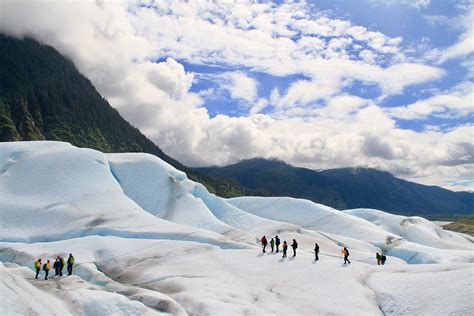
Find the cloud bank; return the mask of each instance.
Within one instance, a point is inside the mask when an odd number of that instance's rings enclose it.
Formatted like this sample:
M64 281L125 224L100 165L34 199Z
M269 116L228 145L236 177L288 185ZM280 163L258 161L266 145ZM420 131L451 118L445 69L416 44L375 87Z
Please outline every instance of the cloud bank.
M170 155L190 166L224 165L254 157L279 158L293 164L317 169L353 166L368 166L387 170L402 178L459 189L474 189L472 182L466 180L472 177L474 127L471 121L447 129L427 127L421 130L401 129L398 120L422 120L429 116L453 117L472 113L472 86L467 83L411 104L382 107L378 103L386 97L400 94L413 85L441 79L447 72L439 65L448 60L469 54L470 24L455 45L430 53L438 59L431 64L418 61L407 54L401 37L392 38L345 20L328 16L311 5L303 3L228 3L161 1L131 2L83 1L3 1L1 5L0 31L17 37L30 36L54 47L70 58L120 113ZM214 76L217 84L246 111L245 115L234 117L222 114L211 117L206 108L206 98L213 91L193 92L189 90L199 77L183 67L183 63L221 68L223 72ZM262 73L276 77L294 77L287 88L274 88L269 96L259 96L260 82L251 73ZM352 95L346 90L355 83L377 87L379 96L372 98ZM418 1L417 9L427 6L430 1Z

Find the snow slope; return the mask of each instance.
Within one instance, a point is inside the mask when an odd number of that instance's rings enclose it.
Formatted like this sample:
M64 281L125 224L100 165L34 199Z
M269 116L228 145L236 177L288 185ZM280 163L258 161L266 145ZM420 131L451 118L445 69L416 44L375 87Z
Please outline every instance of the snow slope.
M473 310L473 240L459 234L448 232L421 218L405 218L373 210L350 210L342 212L309 201L286 198L246 197L227 200L211 195L203 186L188 179L186 175L156 157L145 154L105 154L89 149L80 149L63 142L22 142L18 143L0 143L0 315L38 314L43 315L151 315L162 314L185 315L252 315L327 314L350 315L411 314L469 314ZM47 280L35 280L32 265L37 258L52 259L59 255L66 256L71 252L76 256L75 275ZM258 240L264 233L269 238L277 234L284 240L298 239L298 257L281 258L281 253L262 253ZM374 254L379 249L384 249L390 255L386 266L375 266ZM350 247L352 265L344 265L340 257L341 246ZM316 240L321 248L320 261L314 261L312 250Z
M448 249L453 249L472 250L472 240L462 235L449 231L443 229L437 225L421 217L409 217L391 214L372 209L353 209L349 210L345 210L344 213L362 218L371 222L383 229L392 233L400 236L409 241L437 248Z
M239 208L248 212L265 218L279 220L296 224L308 229L336 234L365 241L383 243L389 238L398 238L395 234L390 233L363 219L345 214L330 207L315 203L307 200L284 197L241 197L237 198L229 199L230 203Z

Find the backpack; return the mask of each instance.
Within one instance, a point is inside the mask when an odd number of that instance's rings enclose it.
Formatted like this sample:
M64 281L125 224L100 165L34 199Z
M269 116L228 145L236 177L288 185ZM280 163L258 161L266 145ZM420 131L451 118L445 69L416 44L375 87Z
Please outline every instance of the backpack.
M60 260L60 265L63 266L65 265L65 261L64 258L61 257Z
M68 264L73 265L74 263L74 257L72 256L70 256L68 260Z
M43 271L47 271L47 264L45 264L47 263L43 264L43 268L42 269Z
M41 263L38 261L36 261L34 265L35 267L35 269L41 269Z
M298 245L296 241L294 244L294 248L297 249L298 247Z

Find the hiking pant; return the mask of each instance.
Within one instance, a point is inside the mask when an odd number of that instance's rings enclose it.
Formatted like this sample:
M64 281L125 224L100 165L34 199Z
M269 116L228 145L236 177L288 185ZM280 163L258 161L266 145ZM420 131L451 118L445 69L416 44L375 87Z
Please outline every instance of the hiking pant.
M279 244L276 244L276 251L278 254L279 250Z
M57 277L60 273L59 272L59 267L56 267L55 270L55 274Z
M350 265L351 262L349 260L347 255L345 255L344 258L344 264L349 263Z
M315 252L315 260L319 260L318 252Z
M274 252L274 244L271 244L271 252Z
M267 244L263 244L263 252L266 252L266 249L265 251Z
M48 280L49 270L45 270L45 280Z
M59 276L63 276L63 272L62 271L64 266L62 264L59 268Z
M68 264L67 268L68 274L69 275L71 275L72 274L73 266L72 264Z
M293 253L294 253L293 255L295 258L296 254L296 248L292 248L293 249Z
M40 272L40 269L37 268L36 270L36 274L35 279L38 279L38 276Z
M285 249L283 249L283 257L286 257L287 255L287 250Z

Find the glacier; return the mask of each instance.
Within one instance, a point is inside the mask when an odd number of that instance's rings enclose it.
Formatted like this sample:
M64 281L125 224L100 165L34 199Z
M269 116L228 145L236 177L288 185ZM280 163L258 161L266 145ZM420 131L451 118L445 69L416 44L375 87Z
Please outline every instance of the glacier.
M225 199L209 193L204 186L188 179L186 175L153 155L138 153L108 154L62 142L42 141L0 143L0 315L236 315L299 315L303 314L360 315L472 315L474 308L474 239L470 236L444 230L424 218L399 216L372 209L337 210L305 200L283 197L244 197ZM38 258L52 260L59 255L66 257L72 252L76 259L74 276L34 280L33 262ZM259 241L263 234L269 238L278 235L282 241L296 239L299 244L297 257L282 258L280 253L262 253ZM340 251L343 246L350 248L352 264L344 266ZM375 253L382 250L387 253L387 265L376 266ZM315 241L321 246L320 261L314 261L313 249Z

